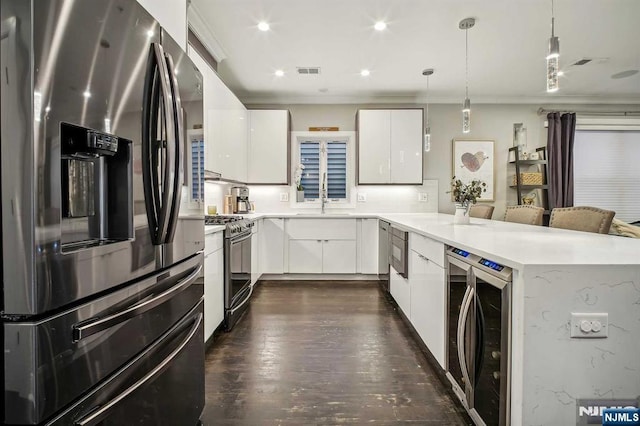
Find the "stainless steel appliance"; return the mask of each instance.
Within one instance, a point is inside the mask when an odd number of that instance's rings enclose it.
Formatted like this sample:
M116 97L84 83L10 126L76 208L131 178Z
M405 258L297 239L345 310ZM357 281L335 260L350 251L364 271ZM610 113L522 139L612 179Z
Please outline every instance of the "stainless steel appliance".
M389 265L390 264L389 257L389 251L391 227L390 223L379 219L379 249L378 270L378 277L383 289L388 293L390 291L389 272L390 272Z
M248 187L241 186L243 187L232 187L231 192L233 203L234 208L233 213L236 214L248 213L251 211L251 207L249 199L249 191Z
M408 278L408 236L408 232L392 226L390 236L391 240L390 251L390 264L399 274L405 278Z
M253 291L253 286L251 282L251 241L253 221L245 219L240 216L206 216L205 225L227 225L224 234L224 294L225 316L224 322L226 331L230 331L249 306L249 302Z
M451 246L447 251L448 277L448 361L447 376L451 382L454 390L477 425L508 425L510 421L510 363L511 291L512 269L493 261Z
M203 220L182 220L179 215L185 128L191 127L184 110L202 109L201 76L184 52L135 0L45 1L1 0L0 5L1 40L0 51L0 146L2 206L2 332L1 377L4 387L0 418L2 424L23 425L47 424L54 425L189 425L197 422L204 405L204 358L202 312Z

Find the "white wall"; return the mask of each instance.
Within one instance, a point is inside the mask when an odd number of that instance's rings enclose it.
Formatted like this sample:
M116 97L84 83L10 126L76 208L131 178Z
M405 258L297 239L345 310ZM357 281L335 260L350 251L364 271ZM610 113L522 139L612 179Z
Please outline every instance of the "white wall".
M160 24L179 45L186 51L187 47L187 0L137 0Z
M424 166L424 179L438 180L438 211L446 213L454 213L454 205L447 193L452 175L452 140L457 138L464 139L486 139L495 141L495 201L490 203L495 205L493 219L502 219L507 205L517 204L515 190L508 187L508 181L515 172L512 166L508 165L508 149L513 146L513 123L523 123L527 130L527 146L529 151L534 151L538 147L546 145L547 133L544 123L547 118L536 113L540 107L570 111L574 110L613 111L628 108L638 109L631 105L587 105L493 104L472 104L471 133L464 135L461 130L461 105L453 104L431 104L429 108L432 138L431 151L425 155ZM384 108L425 107L425 104L340 104L336 105L302 104L291 105L261 104L259 105L247 105L247 108L285 108L291 111L292 131L304 131L313 126L321 127L336 126L345 131L356 131L356 111L361 108ZM393 187L381 189L390 193Z

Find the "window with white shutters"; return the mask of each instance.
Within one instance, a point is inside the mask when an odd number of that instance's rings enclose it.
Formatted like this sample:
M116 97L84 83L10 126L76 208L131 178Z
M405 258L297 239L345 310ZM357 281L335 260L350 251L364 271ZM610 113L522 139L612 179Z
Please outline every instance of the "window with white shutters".
M325 140L321 141L300 141L300 162L304 167L301 180L301 184L304 189L305 201L314 201L321 198L323 188L326 188L327 199L332 202L343 202L347 200L347 142L341 141Z

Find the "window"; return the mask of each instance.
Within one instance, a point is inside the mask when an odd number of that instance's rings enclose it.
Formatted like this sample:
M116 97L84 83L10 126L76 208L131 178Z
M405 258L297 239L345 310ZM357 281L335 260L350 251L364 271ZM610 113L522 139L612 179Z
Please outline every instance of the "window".
M638 197L638 184L640 180L640 169L637 164L637 160L640 156L640 131L576 131L574 145L574 205L591 206L616 211L616 218L630 223L640 220L640 197Z
M302 140L300 144L300 162L305 167L300 184L304 187L305 201L315 201L321 197L323 186L326 188L328 200L332 202L343 202L347 200L347 142L343 140Z
M201 134L197 135L192 135L190 138L190 151L189 155L191 172L190 176L191 202L204 202L204 180L205 158L204 140Z

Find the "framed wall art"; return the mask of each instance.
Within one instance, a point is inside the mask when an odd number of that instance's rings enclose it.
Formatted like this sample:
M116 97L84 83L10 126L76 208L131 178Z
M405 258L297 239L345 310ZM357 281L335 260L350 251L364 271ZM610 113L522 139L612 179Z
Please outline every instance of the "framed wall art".
M478 201L494 201L495 197L494 193L495 189L495 165L494 140L466 140L454 139L452 156L453 160L453 166L452 175L459 179L466 184L474 180L479 180L486 183L486 190Z

